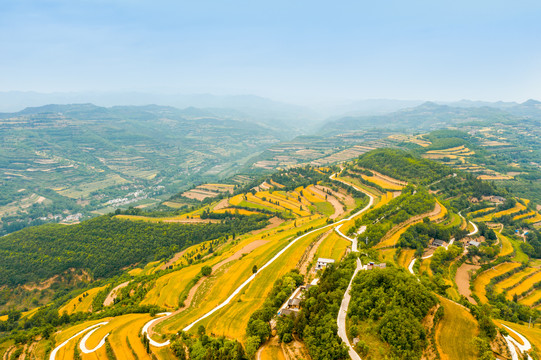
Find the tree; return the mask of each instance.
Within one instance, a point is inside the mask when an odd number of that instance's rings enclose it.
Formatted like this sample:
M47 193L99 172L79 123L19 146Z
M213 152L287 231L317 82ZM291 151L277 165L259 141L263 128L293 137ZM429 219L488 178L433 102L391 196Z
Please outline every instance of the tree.
M249 359L253 359L254 358L257 351L261 342L260 338L257 336L252 336L247 339L246 344L246 353Z
M254 265L252 269L252 273L254 274L257 273L258 269L257 265Z
M203 266L201 270L201 274L204 276L210 276L212 272L212 268L210 266L206 265L204 266Z

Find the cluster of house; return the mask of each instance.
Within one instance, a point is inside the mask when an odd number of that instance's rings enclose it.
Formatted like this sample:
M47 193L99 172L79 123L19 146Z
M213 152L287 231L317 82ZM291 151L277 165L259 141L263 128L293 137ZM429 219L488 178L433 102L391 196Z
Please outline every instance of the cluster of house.
M469 199L472 204L478 203L484 201L490 202L494 204L500 204L504 203L506 199L505 198L500 196L496 196L492 195L493 196L482 196L481 199L477 198L478 197L473 197Z

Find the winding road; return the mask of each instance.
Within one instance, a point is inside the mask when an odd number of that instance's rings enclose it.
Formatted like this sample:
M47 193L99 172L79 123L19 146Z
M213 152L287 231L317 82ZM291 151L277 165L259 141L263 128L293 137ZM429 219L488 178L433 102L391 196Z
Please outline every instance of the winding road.
M265 264L254 274L253 274L245 281L224 301L213 309L202 316L184 328L183 331L188 331L195 325L202 320L212 315L229 304L250 282L254 280L257 275L281 256L292 246L301 239L314 233L343 223L350 220L368 210L374 204L374 197L365 191L345 182L334 178L336 174L332 174L330 177L331 180L335 180L346 184L355 188L355 189L364 193L370 198L369 202L367 206L356 213L333 224L326 225L310 231L294 239ZM351 238L346 238L352 242L352 251L358 251L356 242L353 242Z
M347 313L349 305L351 299L350 292L354 278L360 270L366 270L367 266L365 265L363 266L360 260L357 257L357 265L353 275L350 281L347 289L342 300L337 319L338 331L338 335L347 346L348 348L348 352L352 360L362 360L353 348L347 336L346 327L346 323Z
M52 350L49 357L49 360L55 360L56 356L56 355L60 349L66 345L69 341L79 336L92 329L108 324L108 322L102 322L88 327L69 338Z

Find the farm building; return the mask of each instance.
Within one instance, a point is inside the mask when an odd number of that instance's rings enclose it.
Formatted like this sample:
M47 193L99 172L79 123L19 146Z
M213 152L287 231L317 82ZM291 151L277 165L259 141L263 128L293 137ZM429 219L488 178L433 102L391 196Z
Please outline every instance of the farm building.
M300 309L301 298L293 298L292 300L291 298L288 302L287 308L290 309Z
M480 242L472 240L471 239L468 243L469 246L473 246L478 247L480 246Z
M367 270L380 269L382 269L386 268L386 263L374 264L376 263L370 262L367 266Z
M318 258L316 265L316 270L319 270L324 268L330 264L332 264L336 261L334 259Z
M430 246L435 247L441 247L446 245L444 244L446 244L444 240L436 239L434 239L431 244Z

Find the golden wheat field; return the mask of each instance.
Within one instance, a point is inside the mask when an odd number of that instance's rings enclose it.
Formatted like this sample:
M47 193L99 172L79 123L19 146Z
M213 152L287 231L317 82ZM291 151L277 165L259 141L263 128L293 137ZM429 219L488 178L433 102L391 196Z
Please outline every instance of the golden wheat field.
M495 267L487 270L482 273L474 280L473 287L473 291L479 298L482 304L489 302L485 295L486 293L485 287L486 287L492 278L500 275L517 267L521 265L520 263L512 262L507 262L498 265Z
M103 290L106 286L101 287L93 288L74 298L61 308L59 310L60 315L65 312L71 314L77 312L87 312L91 311L92 305L92 301L99 291Z
M462 306L442 297L438 297L444 309L444 315L437 326L436 333L436 344L443 360L458 360L477 359L477 350L472 340L479 334L479 327L474 317Z

